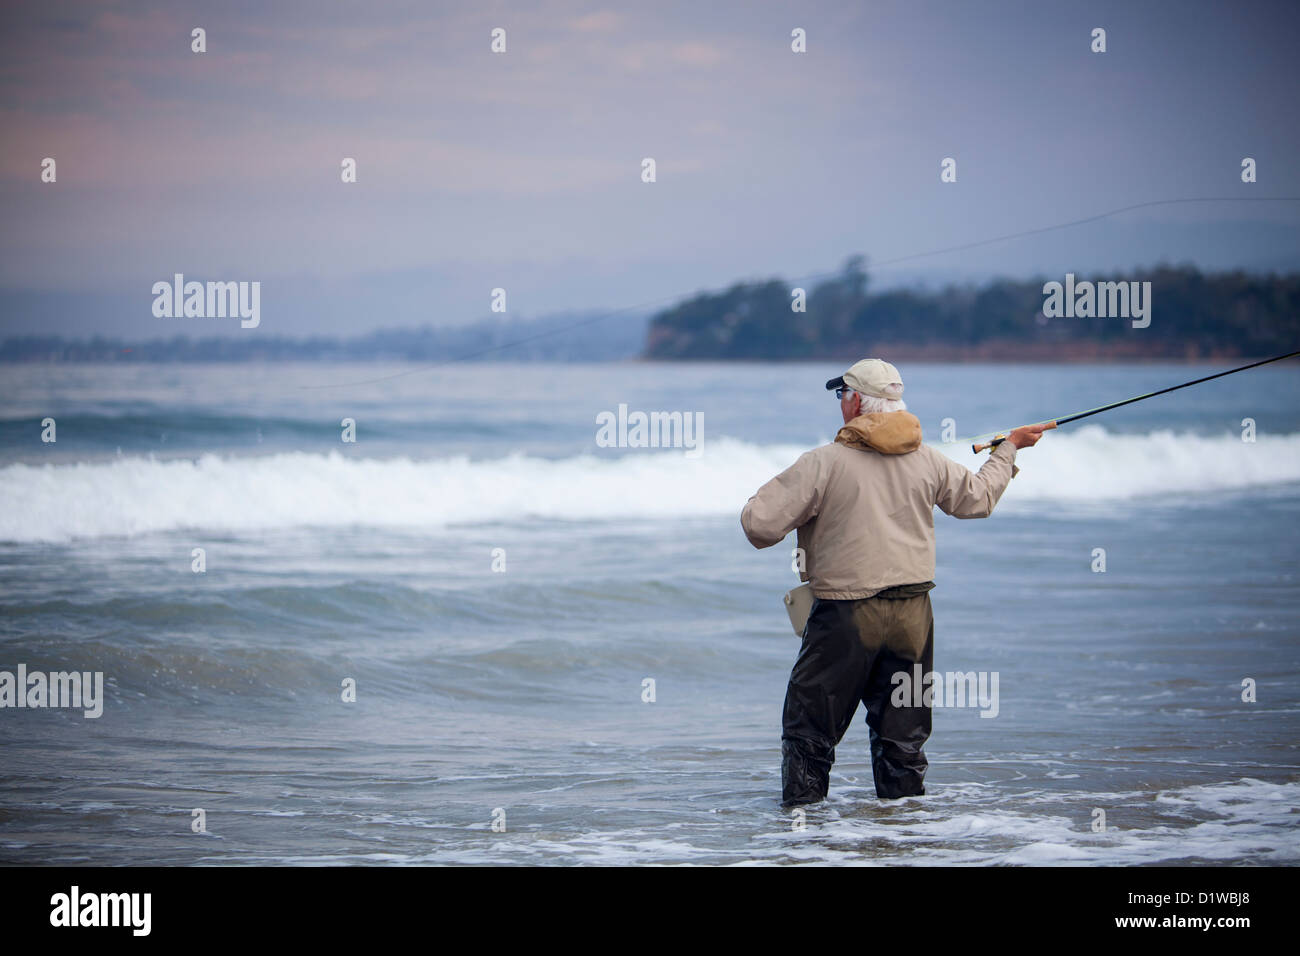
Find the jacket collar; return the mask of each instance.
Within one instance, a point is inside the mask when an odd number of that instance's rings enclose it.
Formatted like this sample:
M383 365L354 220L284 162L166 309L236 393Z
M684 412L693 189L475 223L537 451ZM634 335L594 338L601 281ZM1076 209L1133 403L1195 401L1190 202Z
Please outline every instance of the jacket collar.
M834 441L861 450L871 449L884 454L896 455L908 453L917 449L922 443L922 430L919 420L907 410L882 413L870 413L857 416L840 429Z

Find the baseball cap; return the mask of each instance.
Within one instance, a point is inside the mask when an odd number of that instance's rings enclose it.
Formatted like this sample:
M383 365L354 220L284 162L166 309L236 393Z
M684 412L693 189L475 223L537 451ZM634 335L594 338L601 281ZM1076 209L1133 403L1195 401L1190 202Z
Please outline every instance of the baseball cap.
M865 395L886 399L901 399L904 389L899 372L892 364L876 358L860 360L852 366L841 376L828 381L825 386L827 390L846 387Z

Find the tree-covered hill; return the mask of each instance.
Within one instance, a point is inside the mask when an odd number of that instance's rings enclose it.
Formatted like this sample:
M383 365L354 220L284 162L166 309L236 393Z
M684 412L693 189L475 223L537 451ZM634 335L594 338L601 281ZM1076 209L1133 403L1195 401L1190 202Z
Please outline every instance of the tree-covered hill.
M1300 348L1300 275L1264 275L1241 272L1204 274L1192 267L1162 266L1125 275L1077 275L1075 282L1150 282L1150 325L1140 329L1123 317L1049 317L1044 314L1045 282L1064 282L1064 275L1025 280L1000 279L980 286L950 286L939 291L894 290L871 293L860 256L852 258L837 275L806 288L806 312L793 311L793 287L780 280L736 284L722 292L700 294L651 317L644 356L656 359L701 360L782 360L862 356L877 353L914 360L1148 358L1199 358L1271 355Z

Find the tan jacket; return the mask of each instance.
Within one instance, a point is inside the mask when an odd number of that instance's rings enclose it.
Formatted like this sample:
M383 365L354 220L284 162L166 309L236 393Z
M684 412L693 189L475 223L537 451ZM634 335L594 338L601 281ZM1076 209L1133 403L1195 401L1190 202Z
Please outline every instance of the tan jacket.
M740 520L748 540L757 548L774 546L796 527L806 563L800 579L811 582L814 596L827 599L868 598L886 587L931 581L935 572L934 506L958 518L987 518L1017 470L1014 464L1016 449L1008 440L998 446L976 474L922 443L920 422L910 412L859 415L841 429L834 442L806 452L789 468L762 486L744 507Z

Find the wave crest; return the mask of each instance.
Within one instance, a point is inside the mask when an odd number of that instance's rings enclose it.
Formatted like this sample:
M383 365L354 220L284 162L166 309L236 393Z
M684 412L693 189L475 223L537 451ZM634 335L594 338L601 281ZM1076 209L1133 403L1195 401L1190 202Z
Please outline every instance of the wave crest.
M602 520L738 514L745 501L763 483L793 462L806 448L790 445L760 445L721 437L705 443L701 458L688 460L681 451L638 450L615 457L584 455L554 460L516 453L487 461L458 457L433 460L371 459L329 454L288 453L259 457L205 455L197 459L122 458L106 462L35 466L16 464L0 468L0 540L15 542L64 542L81 538L140 535L186 528L241 532L280 528L357 526L404 528L504 521L531 517ZM1146 434L1112 434L1097 425L1052 434L1020 457L1021 470L999 507L1005 510L1045 502L1109 502L1163 495L1207 493L1300 481L1300 434L1261 436L1252 444L1231 433L1213 437L1159 431ZM981 462L964 447L947 446L941 449L966 466L977 468Z

